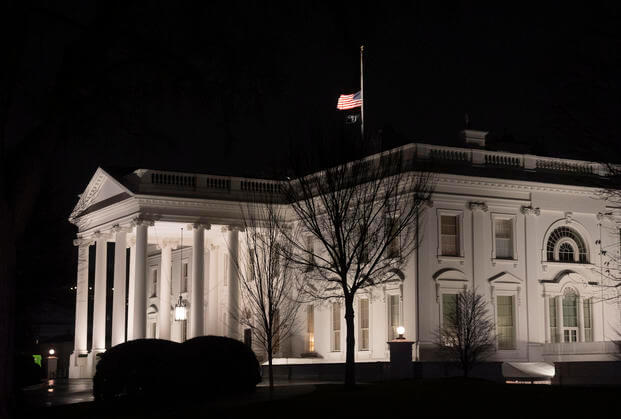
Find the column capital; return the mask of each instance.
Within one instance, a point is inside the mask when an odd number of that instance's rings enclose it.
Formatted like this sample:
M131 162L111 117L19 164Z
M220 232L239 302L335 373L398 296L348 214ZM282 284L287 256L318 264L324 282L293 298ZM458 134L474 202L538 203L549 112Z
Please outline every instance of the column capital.
M205 230L210 230L212 226L209 222L199 221L191 224L189 224L185 227L189 230L196 230L200 228L204 229Z
M221 227L221 232L241 232L245 231L245 227L240 225L226 225Z
M132 226L128 225L124 225L122 226L118 224L114 224L112 228L112 232L117 233L121 232L122 233L128 233L132 232Z
M528 206L521 206L520 211L523 215L530 215L539 216L540 214L540 208L538 207L534 207L532 205Z
M92 236L94 239L98 240L100 239L107 240L112 238L112 232L108 231L104 231L104 232L98 230L93 233Z
M143 215L136 217L131 221L131 226L133 227L143 225L148 227L149 226L153 226L154 224L154 220L148 217L142 216Z
M77 237L79 238L73 240L73 245L78 247L83 246L88 246L92 245L95 241L93 238L89 237Z
M161 250L165 248L177 249L180 243L181 242L177 239L163 239L157 243L157 247L160 251Z
M472 201L468 203L468 208L472 211L477 211L488 212L488 207L486 203L481 201Z

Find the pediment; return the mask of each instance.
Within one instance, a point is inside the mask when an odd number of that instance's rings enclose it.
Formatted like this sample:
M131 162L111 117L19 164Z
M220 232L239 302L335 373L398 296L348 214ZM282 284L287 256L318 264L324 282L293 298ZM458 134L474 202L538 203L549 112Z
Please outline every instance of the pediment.
M132 195L131 191L119 182L112 176L100 167L94 174L73 210L69 218L71 220L108 204L123 199Z
M442 269L435 273L433 277L434 281L467 281L467 279L464 274L464 273L459 270L450 268L445 268L447 269Z
M495 275L489 278L488 281L492 284L520 284L524 281L521 280L517 277L510 273L505 271Z

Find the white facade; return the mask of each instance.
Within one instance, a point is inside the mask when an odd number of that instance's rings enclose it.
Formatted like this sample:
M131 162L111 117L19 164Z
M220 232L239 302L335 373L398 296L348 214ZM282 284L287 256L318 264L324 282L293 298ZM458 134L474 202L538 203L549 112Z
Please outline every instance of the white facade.
M613 359L621 325L621 312L617 288L611 288L603 267L607 260L619 261L621 209L609 206L594 187L575 186L575 177L603 175L603 168L594 163L471 149L412 144L401 148L413 158L434 162L436 190L421 222L422 243L402 270L402 280L358 293L356 304L357 360L389 360L388 345L397 324L405 327L406 337L414 341L414 360L434 360L434 337L443 316L443 305L466 286L485 296L498 327L499 341L495 359L510 361L580 361ZM74 244L79 247L76 301L75 349L71 358L70 377L92 376L96 354L106 350L106 242L115 242L114 286L111 345L147 336L180 341L205 333L243 339L244 333L229 314L238 308L239 286L234 267L239 247L239 205L250 191L270 194L276 189L273 181L141 169L116 175L99 167L69 219L80 229ZM300 331L280 346L278 355L289 362L345 362L345 334L344 306L323 301L300 310ZM96 246L92 345L88 348L88 246ZM174 321L174 307L180 295L188 308L187 323ZM313 351L318 358L300 358ZM123 250L130 248L127 262Z

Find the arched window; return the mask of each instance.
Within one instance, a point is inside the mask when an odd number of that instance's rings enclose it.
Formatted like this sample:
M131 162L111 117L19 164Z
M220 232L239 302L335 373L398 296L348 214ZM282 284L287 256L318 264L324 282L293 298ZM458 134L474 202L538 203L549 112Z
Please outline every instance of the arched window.
M549 236L546 248L547 252L547 260L551 261L571 263L588 263L587 250L585 243L581 236L573 229L565 226L561 226L554 230Z

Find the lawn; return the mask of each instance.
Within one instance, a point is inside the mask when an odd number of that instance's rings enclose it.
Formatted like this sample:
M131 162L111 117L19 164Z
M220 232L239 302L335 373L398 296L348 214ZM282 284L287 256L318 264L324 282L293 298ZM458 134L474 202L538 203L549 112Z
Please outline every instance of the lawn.
M280 417L312 417L321 419L327 417L387 417L394 415L409 417L440 417L464 415L478 417L605 417L616 417L621 387L565 387L538 385L507 385L472 379L453 378L449 379L431 379L363 384L350 391L337 384L320 384L315 386L296 389L292 386L277 389L275 400L267 400L267 389L263 388L250 397L222 397L215 399L207 397L185 403L176 399L159 398L155 400L136 402L121 401L103 406L92 403L85 403L41 409L23 413L21 417L66 418L161 418Z

